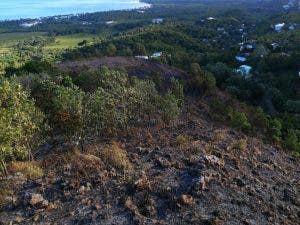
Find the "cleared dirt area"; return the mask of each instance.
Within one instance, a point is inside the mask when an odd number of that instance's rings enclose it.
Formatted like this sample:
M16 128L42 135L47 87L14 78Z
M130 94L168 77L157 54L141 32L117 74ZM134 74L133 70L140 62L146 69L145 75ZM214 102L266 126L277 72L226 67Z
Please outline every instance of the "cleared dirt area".
M142 78L154 72L160 72L164 78L167 79L171 77L175 77L181 79L187 79L187 74L183 71L176 68L161 64L155 61L139 59L131 57L101 57L103 58L90 59L67 62L64 62L58 65L62 69L73 72L79 72L84 70L88 68L100 68L104 66L111 68L122 69L122 68L126 70L130 76L134 76Z

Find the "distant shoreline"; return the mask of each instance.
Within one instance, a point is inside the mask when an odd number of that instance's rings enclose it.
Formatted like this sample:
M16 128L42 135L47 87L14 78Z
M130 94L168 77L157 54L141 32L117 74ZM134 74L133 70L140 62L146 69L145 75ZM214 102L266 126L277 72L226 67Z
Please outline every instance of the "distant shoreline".
M143 6L138 7L134 7L126 9L109 9L105 10L105 9L97 11L93 11L89 12L89 11L79 13L61 14L57 14L46 16L35 17L31 17L25 18L25 17L6 19L0 19L0 23L14 21L29 21L40 20L57 17L71 17L83 15L88 14L98 13L105 12L125 11L129 11L147 9L152 8L150 7L154 6L146 1L139 1L140 4L143 4Z

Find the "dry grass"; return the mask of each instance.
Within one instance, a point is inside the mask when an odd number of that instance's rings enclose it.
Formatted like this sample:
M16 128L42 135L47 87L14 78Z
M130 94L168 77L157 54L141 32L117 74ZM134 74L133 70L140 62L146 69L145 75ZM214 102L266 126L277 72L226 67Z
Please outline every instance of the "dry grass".
M247 139L238 139L240 140L236 140L233 144L233 148L236 149L240 150L241 151L245 151L248 146Z
M213 136L213 140L216 142L220 142L224 140L225 140L226 135L227 131L224 129L217 129L216 131L215 129Z
M100 156L103 160L103 161L108 163L117 168L118 169L123 169L128 170L132 169L132 166L127 156L127 152L123 149L121 147L119 144L114 142L110 145L106 147L101 151L100 152Z
M43 171L39 166L37 162L19 162L15 161L17 162L13 162L8 166L9 173L15 173L19 172L23 174L26 178L33 179L37 179L43 176Z
M190 136L182 134L181 134L177 136L176 139L176 145L179 146L183 146L191 142L192 138Z
M0 209L6 205L9 201L8 202L8 197L12 195L12 191L9 189L4 187L0 187Z

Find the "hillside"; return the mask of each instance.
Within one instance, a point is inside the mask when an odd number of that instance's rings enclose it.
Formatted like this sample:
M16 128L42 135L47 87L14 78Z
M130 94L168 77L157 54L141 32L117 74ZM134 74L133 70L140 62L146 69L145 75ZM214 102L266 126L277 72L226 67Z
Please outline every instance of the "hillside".
M57 135L34 153L35 163L44 171L42 176L35 169L22 171L22 166L14 165L8 167L11 175L1 179L1 190L15 190L4 199L6 203L0 214L1 224L163 224L297 224L300 220L299 210L300 204L299 194L300 167L299 158L292 157L290 153L279 147L265 144L260 138L246 135L212 119L209 104L211 97L195 97L187 96L179 121L166 126L151 124L144 126L131 126L127 132L122 132L113 138L78 145L74 142L66 142ZM64 69L76 65L77 69L84 65L86 70L90 65L95 66L95 62L107 64L107 59L69 63L65 64ZM133 65L134 59L123 59L122 63ZM169 72L170 68L159 65L165 71ZM137 69L144 69L139 63ZM218 95L223 98L221 91ZM121 58L116 58L119 63Z
M299 0L229 0L144 0L153 7L139 9L54 16L37 19L24 19L0 22L0 225L13 224L83 224L132 225L136 224L187 225L300 225L300 27Z

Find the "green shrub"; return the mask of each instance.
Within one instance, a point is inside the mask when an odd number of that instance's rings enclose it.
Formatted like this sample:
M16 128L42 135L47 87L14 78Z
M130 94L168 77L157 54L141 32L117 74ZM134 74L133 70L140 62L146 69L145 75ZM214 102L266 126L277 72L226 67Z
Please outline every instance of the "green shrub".
M193 82L197 87L200 90L205 94L211 94L215 91L216 87L216 80L214 76L211 72L204 70L202 70L198 63L192 63L190 67L190 71L192 78Z
M81 90L76 87L71 87L57 86L54 91L54 95L52 101L53 105L51 110L51 114L53 125L58 128L62 131L67 134L72 135L81 130L83 125L84 115L84 110L83 101L85 94Z
M171 91L168 91L166 95L161 99L161 107L160 105L161 115L162 121L167 124L171 124L170 123L178 118L181 112L181 110L178 103L178 100L175 95L172 94Z
M233 108L230 105L226 104L215 98L213 99L212 99L209 105L210 115L213 119L219 121L224 122L229 120L230 121L232 117L233 112Z
M251 130L251 124L249 122L247 117L245 113L236 111L234 111L233 116L231 122L232 127L237 128L235 129L242 130L244 132L249 133Z
M158 91L162 91L163 85L163 81L164 81L162 76L161 73L157 72L155 72L151 73L148 77L148 79L149 79L154 82L155 86L157 90Z
M298 130L298 132L294 130L288 130L288 132L284 141L284 146L288 149L294 151L298 153L300 153L300 140L299 138L300 134Z
M271 140L272 141L276 143L279 143L281 141L282 131L281 133L282 128L282 124L281 124L280 120L279 120L275 118L276 119L271 119L269 125L268 131L268 135Z
M157 116L157 112L160 105L160 101L161 97L158 92L155 86L154 82L153 82L149 80L142 80L136 78L132 80L132 86L129 97L131 104L131 115L130 119L135 121L139 120L143 120L145 116L148 118L148 121L152 118Z
M285 108L287 112L300 114L300 100L295 101L289 100L288 100L285 105Z
M18 159L23 158L29 154L30 154L30 147L38 141L37 135L41 132L44 119L44 115L35 106L34 101L30 99L28 94L22 89L21 85L13 81L8 81L6 80L0 83L0 156L0 160L2 163L2 169L5 168L5 161L13 159Z
M264 111L261 107L257 107L254 112L253 115L253 119L252 117L253 123L256 127L257 127L261 129L267 129L269 125L269 117Z
M177 98L178 102L178 106L181 107L183 106L184 100L184 91L183 84L178 80L173 77L172 76L171 81L170 90L173 95Z

